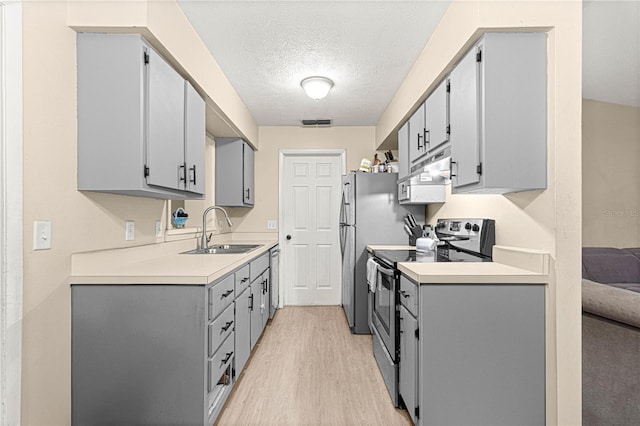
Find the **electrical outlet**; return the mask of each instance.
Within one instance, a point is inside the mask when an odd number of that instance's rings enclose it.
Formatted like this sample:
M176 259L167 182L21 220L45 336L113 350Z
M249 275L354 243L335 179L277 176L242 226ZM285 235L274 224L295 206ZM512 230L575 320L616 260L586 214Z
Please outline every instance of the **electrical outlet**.
M277 228L277 221L275 220L267 220L267 230L276 230Z
M51 249L51 239L52 223L49 221L34 221L33 236L33 250L47 250Z
M133 241L135 238L135 223L136 222L127 220L125 226L125 240L129 241Z
M161 221L155 221L155 236L156 238L160 238L163 236L163 232L162 228Z

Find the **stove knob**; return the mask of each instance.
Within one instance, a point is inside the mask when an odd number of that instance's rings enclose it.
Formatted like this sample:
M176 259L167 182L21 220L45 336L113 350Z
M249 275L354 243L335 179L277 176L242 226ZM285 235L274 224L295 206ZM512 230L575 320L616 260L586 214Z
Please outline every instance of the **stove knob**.
M468 231L472 229L472 225L470 223L466 223L465 225L465 229Z
M472 228L472 231L477 232L481 229L480 228L478 224L474 224Z

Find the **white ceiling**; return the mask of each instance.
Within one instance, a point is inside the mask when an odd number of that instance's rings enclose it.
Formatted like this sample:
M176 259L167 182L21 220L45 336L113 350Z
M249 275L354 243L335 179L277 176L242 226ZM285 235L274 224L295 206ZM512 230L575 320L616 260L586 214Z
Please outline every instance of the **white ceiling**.
M209 49L259 125L300 125L300 119L332 118L334 125L375 125L414 63L449 4L451 0L392 1L240 1L178 0L186 15ZM326 76L334 81L334 87L325 99L314 101L307 97L300 86L301 79L315 75Z
M451 0L391 1L250 1L178 0L187 17L204 41L259 125L299 125L302 119L331 118L334 125L375 125L414 63L449 4ZM640 0L584 0L583 8L583 97L626 105L640 106ZM326 99L314 101L306 96L299 84L302 79L313 75L321 75L331 78L336 84Z

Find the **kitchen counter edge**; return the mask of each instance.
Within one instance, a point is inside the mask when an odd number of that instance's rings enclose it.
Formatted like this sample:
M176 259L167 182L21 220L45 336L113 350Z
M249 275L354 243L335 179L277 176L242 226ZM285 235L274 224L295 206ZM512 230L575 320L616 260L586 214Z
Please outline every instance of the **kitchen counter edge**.
M207 254L197 255L180 253L195 248L195 240L189 243L184 241L170 242L136 247L72 254L72 268L69 285L206 285L223 277L264 254L277 245L279 240L258 239L254 240L244 237L230 239L223 243L246 243L261 244L258 248L244 254Z

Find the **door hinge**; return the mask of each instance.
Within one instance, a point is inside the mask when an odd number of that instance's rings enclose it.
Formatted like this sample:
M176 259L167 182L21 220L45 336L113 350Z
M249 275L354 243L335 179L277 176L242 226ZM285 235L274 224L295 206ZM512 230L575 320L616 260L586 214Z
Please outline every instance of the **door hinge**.
M478 175L482 175L482 163L478 164L476 170Z
M482 52L481 50L477 52L476 57L476 62L481 62L482 60Z
M144 52L143 53L143 61L145 65L148 64L149 64L149 55L146 51Z
M451 133L451 126L449 125L447 125L446 130L447 135L450 135Z
M416 418L419 418L420 417L419 412L420 412L419 407L418 405L417 407L415 407L414 413Z
M450 82L451 81L447 80L446 87L446 92L449 93L450 93Z
M145 178L149 177L149 167L146 165L144 165L144 176Z
M415 333L415 338L419 339L420 334L419 332L419 328L416 328L415 332L414 335Z

